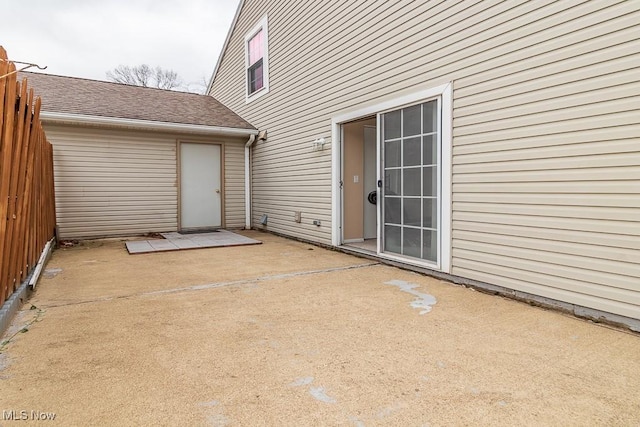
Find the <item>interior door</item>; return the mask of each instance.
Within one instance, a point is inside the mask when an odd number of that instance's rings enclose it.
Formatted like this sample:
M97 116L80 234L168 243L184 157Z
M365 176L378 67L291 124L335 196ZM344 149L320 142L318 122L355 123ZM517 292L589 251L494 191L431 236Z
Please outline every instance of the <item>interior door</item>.
M181 230L215 229L221 227L222 208L221 165L221 146L212 144L186 143L180 143L180 184Z

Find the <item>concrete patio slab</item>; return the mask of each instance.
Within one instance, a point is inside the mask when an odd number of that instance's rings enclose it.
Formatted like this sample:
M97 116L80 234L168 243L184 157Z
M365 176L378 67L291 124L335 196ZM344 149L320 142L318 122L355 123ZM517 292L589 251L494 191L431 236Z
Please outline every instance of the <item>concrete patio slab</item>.
M371 261L261 233L247 231L246 236L265 242L261 245L129 256L122 241L89 241L72 248L56 250L47 267L59 272L42 279L33 297L15 320L12 332L29 324L27 333L19 333L0 350L0 410L56 414L46 425L297 425L638 425L640 421L640 336L468 289Z
M181 234L176 232L164 233L160 233L165 239L153 239L141 241L130 241L126 242L127 251L131 254L137 254L153 252L161 252L201 248L205 248L252 245L262 243L260 241L226 230L218 230L214 232L210 232L193 234Z
M126 244L128 250L130 254L151 252L155 249L150 245L149 241L131 241Z
M176 250L180 249L169 240L150 240L148 241L147 241L154 251L162 251Z
M197 243L189 239L172 239L171 242L177 247L181 249L191 249L200 247Z

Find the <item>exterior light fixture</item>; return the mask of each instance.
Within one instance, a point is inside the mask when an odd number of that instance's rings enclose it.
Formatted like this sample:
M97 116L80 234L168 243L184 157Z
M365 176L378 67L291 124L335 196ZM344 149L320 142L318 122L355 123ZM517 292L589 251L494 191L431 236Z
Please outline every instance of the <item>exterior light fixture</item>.
M312 142L312 146L314 151L320 151L322 150L325 143L325 138L317 138Z

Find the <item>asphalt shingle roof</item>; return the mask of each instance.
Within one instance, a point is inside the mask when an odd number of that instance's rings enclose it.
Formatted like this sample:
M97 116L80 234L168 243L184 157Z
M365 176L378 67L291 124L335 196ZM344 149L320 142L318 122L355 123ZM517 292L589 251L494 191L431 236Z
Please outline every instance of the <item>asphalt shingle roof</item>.
M254 127L211 96L135 86L109 82L39 73L21 72L18 79L27 78L29 87L33 87L36 95L42 97L42 112L64 113L115 118L133 119L173 123L248 129L254 129Z

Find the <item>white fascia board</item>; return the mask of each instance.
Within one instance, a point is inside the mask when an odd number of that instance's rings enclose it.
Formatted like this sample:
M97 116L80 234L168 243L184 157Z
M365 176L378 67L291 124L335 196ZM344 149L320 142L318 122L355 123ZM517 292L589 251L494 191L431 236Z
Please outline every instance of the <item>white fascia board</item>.
M245 0L240 0L234 17L230 26L224 43L219 55L207 88L207 95L210 93L214 80L227 48L233 31L236 25L242 8Z
M75 124L101 126L123 127L141 130L161 131L170 132L182 132L200 134L210 134L235 136L258 135L258 129L249 129L202 125L164 122L134 119L85 115L62 113L42 112L39 117L44 123L65 124Z

